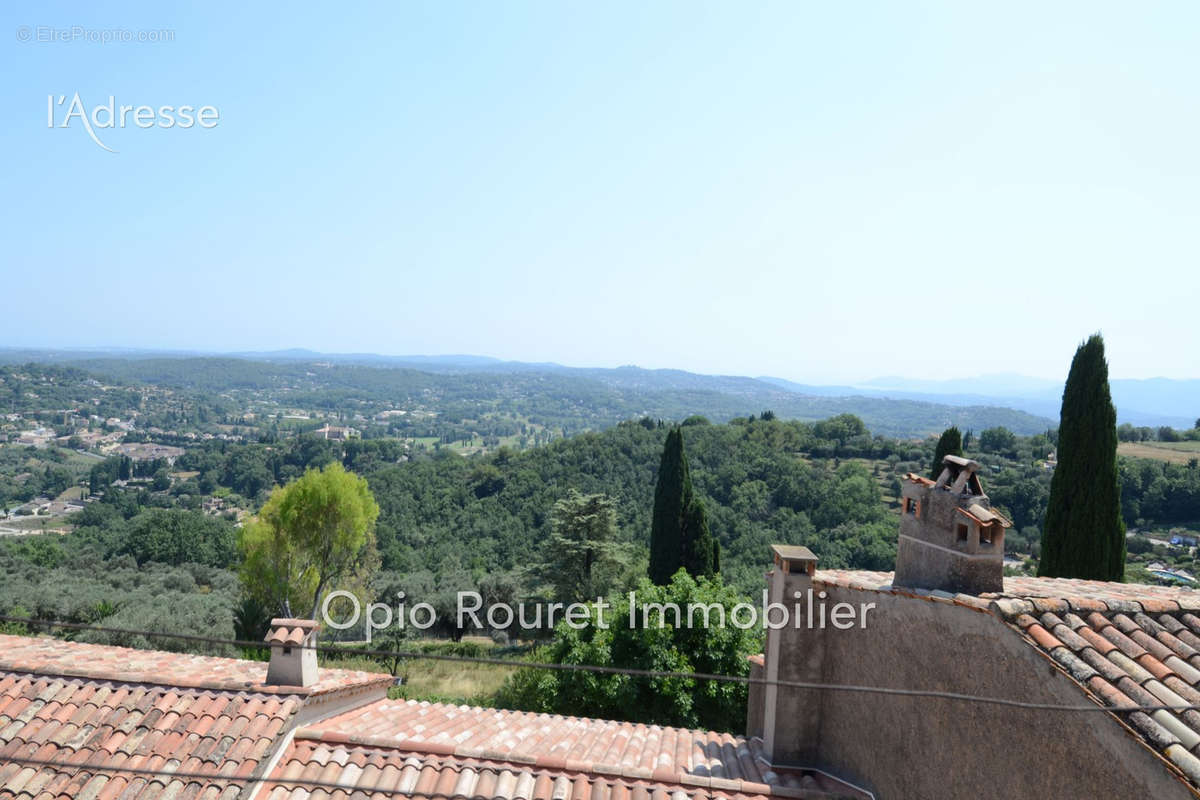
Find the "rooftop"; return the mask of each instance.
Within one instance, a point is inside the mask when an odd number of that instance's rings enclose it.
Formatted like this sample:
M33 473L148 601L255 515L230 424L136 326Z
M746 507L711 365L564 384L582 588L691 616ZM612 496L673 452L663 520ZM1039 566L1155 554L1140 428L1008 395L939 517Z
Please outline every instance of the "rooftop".
M1129 584L1060 578L1005 577L1003 591L975 596L891 586L892 573L837 570L817 571L813 581L863 590L916 596L996 615L1057 668L1072 679L1084 696L1102 706L1113 708L1148 705L1200 705L1200 591L1184 587ZM1121 716L1130 732L1178 769L1195 790L1200 788L1200 712L1158 710L1146 713L1133 711Z
M234 798L392 797L396 791L418 797L451 796L521 799L667 800L864 797L868 796L819 771L770 766L762 756L761 741L727 734L639 724L377 698L391 676L344 670L321 669L317 684L306 688L264 685L267 663L77 643L48 638L0 636L0 798L87 798L91 800L166 797L230 800ZM326 791L294 784L296 779L338 783L346 789ZM22 758L68 762L75 767L20 764L5 759ZM136 770L163 770L174 775L138 775Z
M94 680L167 685L172 687L270 694L322 695L341 691L391 685L391 676L350 670L322 669L318 683L308 687L265 685L268 663L255 661L69 642L51 638L35 638L0 635L0 671L85 678Z
M297 731L294 741L270 777L278 781L323 774L328 764L350 765L341 773L348 789L365 792L389 786L421 796L433 795L500 798L586 797L595 799L712 797L732 798L801 797L866 797L834 778L809 770L773 768L763 759L760 741L728 734L612 721L402 700L385 700L366 705ZM307 792L271 785L270 799L307 797Z
M0 671L0 798L87 798L101 800L186 796L211 800L230 800L237 797L248 779L268 757L278 737L301 705L298 697L202 690ZM210 772L224 777L205 780L135 774L138 769L184 773ZM35 766L12 762L13 757L68 762L80 768ZM125 773L87 768L101 766L126 769Z
M313 798L464 797L504 800L669 800L867 797L865 793L820 771L769 763L761 739L724 733L592 719L380 698L390 676L346 670L320 670L317 683L307 688L264 685L267 663L75 643L47 638L0 636L0 798L180 798L302 800ZM1002 592L969 595L892 586L892 573L819 569L813 583L867 592L885 592L948 606L954 613L991 615L1005 629L1098 706L1119 711L1133 705L1200 704L1200 592L1186 588L1039 578L1004 578ZM1200 711L1158 711L1092 715L1118 724L1156 766L1160 760L1194 792L1200 795ZM284 619L278 634L288 641L302 637L310 622ZM17 757L66 762L70 767L20 764ZM337 784L326 790L298 784L298 780ZM139 775L136 770L163 770L166 776Z

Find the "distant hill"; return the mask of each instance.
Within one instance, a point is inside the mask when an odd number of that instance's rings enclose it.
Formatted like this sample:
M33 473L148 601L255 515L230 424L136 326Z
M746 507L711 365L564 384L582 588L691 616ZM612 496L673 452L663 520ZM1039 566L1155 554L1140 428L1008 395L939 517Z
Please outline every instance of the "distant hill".
M873 396L900 397L954 405L1001 405L1026 411L1033 414L1058 418L1063 383L1014 374L995 374L969 378L940 381L917 380L895 377L882 377L865 382L859 390ZM1200 415L1200 380L1152 379L1111 379L1110 386L1119 421L1141 426L1169 426L1190 429ZM811 387L797 387L802 392Z
M76 366L101 376L217 394L239 391L278 396L294 403L306 398L326 409L349 403L366 410L418 403L428 410L452 409L456 418L493 413L572 431L605 428L622 420L645 416L676 420L699 414L717 422L770 410L783 419L815 420L850 412L862 418L872 432L888 436L925 437L952 425L977 431L1000 424L1022 434L1041 432L1052 424L1051 419L1001 405L931 402L921 398L875 396L849 387L801 387L747 377L702 375L679 370L626 367L607 369L502 361L480 356L378 356L370 354L324 354L300 349L218 356L142 351L48 351L0 350L0 362L40 361Z
M372 353L327 353L301 348L221 354L192 351L160 351L136 348L78 348L56 349L0 348L0 363L34 362L67 364L111 360L161 361L200 358L227 358L294 366L308 363L404 369L439 375L506 375L539 374L592 380L607 388L631 393L714 393L727 396L717 403L699 403L715 415L751 413L755 406L774 403L773 411L803 418L855 409L879 431L897 435L915 435L933 430L943 420L955 420L975 429L1001 423L1019 432L1031 433L1057 422L1062 385L1055 381L1012 373L992 374L948 380L929 380L892 376L875 378L856 385L829 385L800 383L776 377L706 375L671 369L646 369L630 365L613 368L578 368L554 363L510 361L474 354L418 355L384 355ZM1114 379L1110 383L1120 422L1146 426L1191 427L1200 415L1200 381L1158 378L1142 380ZM674 397L646 405L648 409L676 408L687 399ZM906 401L916 406L888 406L866 401ZM1024 412L1025 416L997 415L999 409ZM933 406L952 406L956 411L937 410ZM819 402L823 399L839 399L838 403ZM730 402L729 398L741 398L743 402Z
M882 377L866 381L862 384L864 388L871 388L883 391L901 391L934 395L960 394L1001 397L1036 396L1061 392L1062 383L1048 379L1036 378L1013 373L994 373L971 378L940 380L924 380L894 376Z

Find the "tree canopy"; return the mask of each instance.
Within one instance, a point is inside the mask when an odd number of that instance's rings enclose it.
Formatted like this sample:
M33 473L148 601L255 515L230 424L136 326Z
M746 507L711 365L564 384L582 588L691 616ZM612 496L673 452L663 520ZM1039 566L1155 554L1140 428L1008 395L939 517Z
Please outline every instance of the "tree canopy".
M1042 540L1042 555L1037 574L1044 576L1118 581L1123 579L1126 553L1125 528L1121 513L1117 456L1116 413L1111 400L1103 340L1097 333L1079 347L1074 357L1063 394L1058 441L1058 463L1052 478Z
M243 529L240 543L244 558L241 574L246 593L259 596L266 607L278 609L281 614L295 613L289 609L302 609L315 619L325 592L337 581L365 582L377 565L374 526L380 511L365 479L345 470L338 461L319 469L310 469L294 482L274 491L255 519Z
M551 531L545 547L546 559L540 568L544 578L554 589L556 599L563 602L593 601L607 594L620 570L628 562L628 550L619 539L616 522L617 516L614 500L604 494L583 494L572 488L565 497L555 503L551 511Z
M636 587L636 625L629 626L631 600L628 593L611 597L602 628L595 615L582 631L560 623L553 642L540 656L548 662L566 664L583 664L651 670L747 675L748 656L761 650L761 629L743 629L716 621L729 619L732 607L745 599L718 579L694 578L680 569L664 587L645 579ZM597 717L693 728L740 731L745 723L746 684L678 678L647 678L639 676L548 671L528 669L513 674L497 697L498 706L550 713ZM657 612L651 611L647 625L642 613L644 604L675 604L682 611L678 626L673 611L664 612L661 628ZM703 624L700 613L687 625L687 606L709 606L708 625Z
M952 426L942 433L936 445L933 462L931 466L930 477L936 480L943 470L943 460L946 455L963 456L963 438L958 428Z
M651 531L649 577L657 584L666 584L680 567L685 567L690 574L710 576L717 574L719 564L718 545L711 535L704 506L694 492L680 426L668 432L661 459L655 491Z

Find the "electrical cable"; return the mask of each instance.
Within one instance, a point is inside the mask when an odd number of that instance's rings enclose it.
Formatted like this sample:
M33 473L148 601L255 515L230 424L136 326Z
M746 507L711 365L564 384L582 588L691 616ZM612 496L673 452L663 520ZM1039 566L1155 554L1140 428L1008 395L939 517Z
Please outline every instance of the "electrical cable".
M970 702L1029 710L1080 712L1138 712L1200 710L1200 704L1157 704L1153 705L1125 704L1119 706L1051 704L945 691L789 680L695 672L655 670L582 664L568 664L522 661L482 656L470 656L354 648L318 644L296 646L318 652L343 656L364 656L495 665L507 667L572 672L585 672L662 679L696 680L726 682L815 691L830 691ZM192 634L137 630L69 622L36 620L0 615L0 622L22 623L37 627L41 626L151 638L163 638L247 648L269 648L265 642L253 642ZM0 652L0 670L4 655Z

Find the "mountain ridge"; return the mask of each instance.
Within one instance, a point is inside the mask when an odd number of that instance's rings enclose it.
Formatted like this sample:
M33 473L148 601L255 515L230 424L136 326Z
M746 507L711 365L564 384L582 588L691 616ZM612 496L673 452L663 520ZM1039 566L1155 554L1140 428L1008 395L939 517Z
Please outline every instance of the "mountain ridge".
M962 378L936 380L883 376L854 384L803 383L780 377L706 374L671 368L645 368L634 365L611 367L575 367L552 362L526 362L473 354L431 354L389 355L374 353L329 353L303 348L222 352L91 347L54 349L0 348L0 363L30 362L69 363L106 357L139 360L204 358L233 358L266 363L324 363L415 370L436 374L486 374L547 373L593 379L609 387L632 391L717 392L728 395L769 400L778 391L810 398L853 398L904 401L961 408L990 407L1010 409L1039 417L1051 426L1058 415L1062 382L1011 373L998 373ZM1149 426L1191 427L1200 415L1200 379L1110 379L1110 384L1120 423Z

